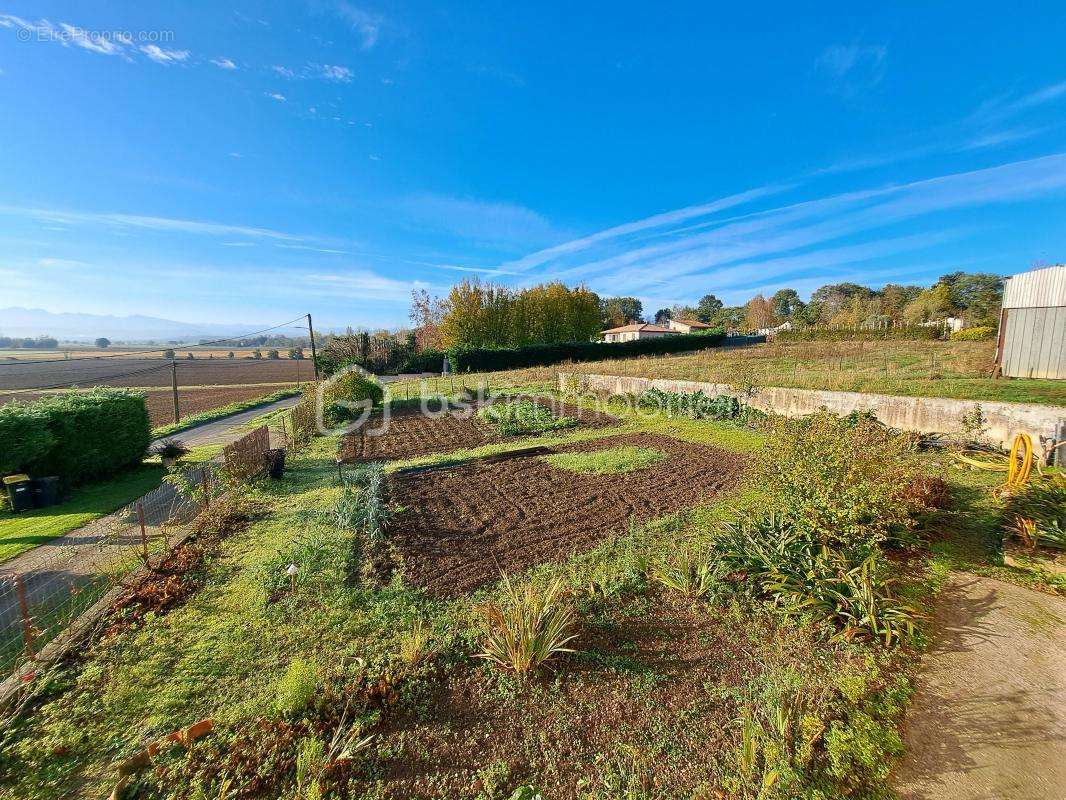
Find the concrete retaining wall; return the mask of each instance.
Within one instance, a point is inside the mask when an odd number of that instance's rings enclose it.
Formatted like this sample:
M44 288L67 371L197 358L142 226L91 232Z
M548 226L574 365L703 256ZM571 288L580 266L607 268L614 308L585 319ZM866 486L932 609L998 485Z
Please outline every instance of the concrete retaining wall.
M883 424L900 429L925 433L955 434L961 432L960 419L978 404L987 420L988 439L1008 448L1016 432L1028 432L1037 443L1039 437L1054 439L1058 428L1066 422L1066 407L1031 404L898 396L776 387L761 387L750 401L751 407L767 412L790 416L802 416L823 409L843 415L856 411L872 411ZM560 390L568 390L575 386L582 391L613 394L638 394L651 388L669 392L692 393L700 390L709 395L727 394L737 396L736 392L730 385L667 379L654 379L572 373L559 373Z

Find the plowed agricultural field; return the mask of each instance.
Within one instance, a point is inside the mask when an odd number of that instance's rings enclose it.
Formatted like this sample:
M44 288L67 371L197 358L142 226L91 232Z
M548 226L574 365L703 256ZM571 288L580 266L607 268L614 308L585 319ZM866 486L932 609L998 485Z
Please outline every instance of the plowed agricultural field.
M183 387L179 389L179 409L182 420L193 414L215 409L232 403L258 398L291 386L288 382L280 384L255 384L244 386L212 387ZM152 427L159 427L173 422L173 404L171 389L146 388L139 390L145 395ZM54 396L57 392L47 393L21 393L13 395L0 393L0 405L13 400L26 402L46 396Z
M123 357L61 361L36 364L0 363L0 393L14 389L41 388L74 384L85 388L100 385L127 387L170 386L172 379L170 361L161 359L140 359ZM247 384L292 383L309 380L312 376L312 366L309 360L200 359L190 360L178 359L178 386L230 386Z
M632 522L638 524L690 507L737 485L745 464L742 456L714 447L689 443L656 434L629 434L544 449L552 453L589 452L626 445L662 451L667 457L648 467L617 475L579 474L554 467L537 454L519 452L514 456L472 461L454 467L395 473L389 480L390 499L404 509L390 524L391 540L401 554L405 580L438 595L446 596L468 591L500 579L501 572L515 573L589 549L605 537L624 532Z
M386 421L381 414L375 414L357 431L346 436L338 456L346 463L373 460L390 460L415 458L438 453L447 453L500 441L508 438L496 432L494 428L481 420L473 413L447 413L440 416L430 416L413 409L391 414ZM556 416L566 416L578 419L580 427L605 427L618 422L613 417L566 404L529 397L553 409Z
M172 376L171 361L161 359L137 359L124 357L112 359L85 359L34 364L0 363L0 406L15 401L27 402L68 389L53 388L75 386L77 390L87 390L97 386L129 387L144 391L152 424L157 427L173 422ZM177 360L179 407L182 418L238 402L258 398L312 379L312 366L309 360L197 359L193 360Z

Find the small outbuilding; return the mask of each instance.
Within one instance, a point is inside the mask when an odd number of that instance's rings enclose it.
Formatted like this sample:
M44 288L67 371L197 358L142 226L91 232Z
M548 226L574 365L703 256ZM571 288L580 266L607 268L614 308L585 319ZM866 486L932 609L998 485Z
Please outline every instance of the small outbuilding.
M996 357L1001 375L1009 377L1066 379L1066 264L1028 271L1009 277L1005 281Z
M666 327L677 333L684 334L696 333L706 330L710 330L713 326L696 320L682 319L668 319Z

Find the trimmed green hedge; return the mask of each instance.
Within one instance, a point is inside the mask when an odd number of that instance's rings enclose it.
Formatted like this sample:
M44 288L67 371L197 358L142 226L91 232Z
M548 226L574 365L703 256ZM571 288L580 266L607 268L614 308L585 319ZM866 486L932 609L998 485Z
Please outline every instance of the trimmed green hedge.
M916 327L873 329L804 329L780 332L775 335L777 341L785 342L792 341L865 341L888 340L935 340L943 337L940 327Z
M506 349L480 348L456 348L449 351L452 368L458 372L485 372L556 364L566 361L589 361L628 358L644 355L662 354L700 350L719 346L725 338L724 333L716 331L707 333L673 335L615 343L599 342L579 342L537 345Z
M406 358L399 368L398 373L417 373L426 372L441 373L443 368L443 360L447 354L444 350L432 349L426 349L417 353L413 353Z
M979 326L958 331L951 333L951 341L983 341L991 339L996 335L997 329L992 327L984 326Z
M151 428L144 396L127 390L100 388L88 393L71 392L45 398L26 404L16 403L0 408L0 439L4 444L0 457L0 475L25 472L34 477L57 475L68 485L108 476L142 461L151 441Z

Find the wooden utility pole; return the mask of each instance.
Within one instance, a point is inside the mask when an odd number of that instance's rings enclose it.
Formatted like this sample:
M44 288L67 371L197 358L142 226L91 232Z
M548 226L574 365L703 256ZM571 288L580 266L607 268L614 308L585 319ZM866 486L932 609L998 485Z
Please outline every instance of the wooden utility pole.
M319 379L319 370L317 362L317 357L316 348L312 323L312 318L310 313L306 314L309 334L311 351L311 356L315 379L317 382Z
M178 388L177 370L176 361L172 359L172 388L173 410L173 420L175 424L180 423L180 414Z

